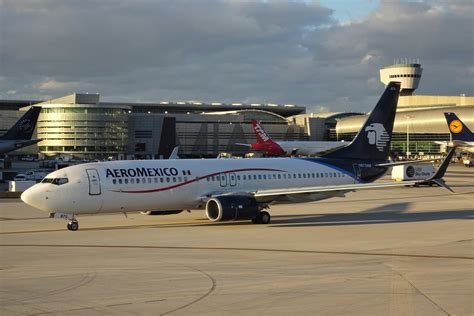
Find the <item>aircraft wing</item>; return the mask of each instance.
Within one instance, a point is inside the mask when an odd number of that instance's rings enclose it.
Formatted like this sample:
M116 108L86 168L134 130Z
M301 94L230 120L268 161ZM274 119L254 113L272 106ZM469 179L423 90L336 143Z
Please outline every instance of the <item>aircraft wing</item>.
M285 196L301 194L322 193L339 191L346 192L364 189L373 189L393 187L408 186L418 184L422 181L411 180L413 181L394 182L380 183L370 183L341 185L325 186L320 186L300 188L284 189L262 190L257 191L253 194L255 198Z
M429 178L421 180L415 180L398 182L366 183L341 185L323 186L319 186L302 188L280 189L259 190L253 193L253 196L257 199L269 198L302 194L323 193L338 192L346 192L367 189L377 189L415 185L435 183L443 187L452 192L454 192L446 185L442 179L446 171L452 157L455 151L455 146L450 151L437 170L434 175Z

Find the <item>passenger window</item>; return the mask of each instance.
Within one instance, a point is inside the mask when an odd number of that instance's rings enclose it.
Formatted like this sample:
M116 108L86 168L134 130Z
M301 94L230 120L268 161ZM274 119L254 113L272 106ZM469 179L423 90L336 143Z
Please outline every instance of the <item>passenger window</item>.
M177 182L176 181L176 177L173 177L172 180L173 183Z
M257 180L257 176L255 175L253 175L253 179L256 180Z
M264 181L265 179L266 181L266 175L262 175Z
M164 182L164 178L160 178L160 183L163 183Z
M124 183L127 184L128 184L128 179L124 179Z
M170 178L168 176L166 179L167 184L168 183L170 182Z
M293 178L296 179L296 174L293 174Z
M119 184L122 184L122 179L120 179L118 180Z
M303 178L306 178L306 174L303 173Z
M273 179L276 179L277 178L276 174L273 174Z
M302 177L301 174L298 174L298 178L301 178Z
M259 181L260 180L262 179L262 175L259 174L258 177Z
M148 178L148 183L151 183L152 182L151 178Z
M140 183L140 179L138 177L136 180L137 185L138 184Z
M281 174L278 174L277 178L278 176L278 179L281 179Z
M155 177L154 180L155 183L158 183L158 178Z
M130 181L133 185L135 181L133 177L131 180L130 178Z
M237 180L241 181L239 180L241 180L240 175L237 175Z
M116 184L117 181L115 180L117 179L113 179L113 184Z

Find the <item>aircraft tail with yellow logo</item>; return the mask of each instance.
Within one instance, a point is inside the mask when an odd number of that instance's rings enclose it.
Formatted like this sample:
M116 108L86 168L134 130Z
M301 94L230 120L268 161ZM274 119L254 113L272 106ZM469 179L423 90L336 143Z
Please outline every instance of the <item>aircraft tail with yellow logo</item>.
M455 113L449 112L445 112L444 114L446 118L449 130L451 134L453 142L474 142L474 135L468 127L459 119Z

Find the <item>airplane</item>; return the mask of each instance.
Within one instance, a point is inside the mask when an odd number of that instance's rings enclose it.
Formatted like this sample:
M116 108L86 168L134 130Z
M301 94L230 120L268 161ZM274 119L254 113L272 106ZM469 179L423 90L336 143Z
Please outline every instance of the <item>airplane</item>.
M26 146L29 146L38 143L42 139L31 139L37 120L41 110L41 107L31 107L15 124L13 127L8 130L6 134L0 136L0 154L4 154Z
M449 112L444 113L451 136L451 142L436 142L436 143L447 146L451 146L456 145L459 151L472 152L474 153L474 133L469 129L467 125L460 120L455 113Z
M263 152L273 156L293 156L298 155L307 156L320 155L334 149L346 146L348 143L343 142L327 141L273 141L257 120L253 119L251 120L257 139L257 143L250 144L240 143L235 143L238 145L246 146L254 150Z
M386 89L365 123L351 143L321 157L303 158L196 159L140 160L89 163L67 167L50 173L39 183L26 190L20 197L24 202L43 211L50 213L50 217L66 219L68 230L77 231L80 226L75 216L86 214L141 212L149 211L162 215L173 214L192 209L204 209L209 220L213 222L240 220L250 220L256 224L269 224L271 217L267 210L271 204L308 202L343 196L348 192L361 189L387 188L433 182L450 190L442 179L455 149L451 150L435 174L427 180L378 183L372 183L385 174L389 168L398 163L388 161L392 130L400 88L400 82L391 82Z

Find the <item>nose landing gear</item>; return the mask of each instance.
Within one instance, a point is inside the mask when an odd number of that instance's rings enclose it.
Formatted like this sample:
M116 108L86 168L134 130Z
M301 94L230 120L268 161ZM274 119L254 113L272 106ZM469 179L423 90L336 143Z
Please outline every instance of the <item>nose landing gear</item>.
M77 231L79 229L79 225L77 220L72 220L70 221L69 221L67 225L67 229L71 231Z
M74 214L58 213L50 213L50 218L65 219L68 221L67 228L68 230L72 231L76 231L79 229L79 225L78 222L75 217Z

